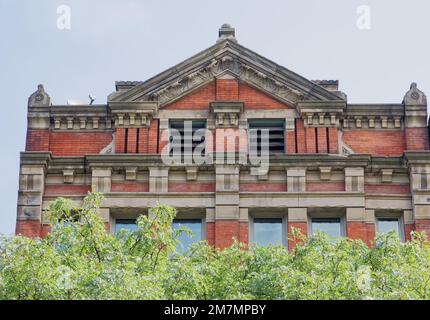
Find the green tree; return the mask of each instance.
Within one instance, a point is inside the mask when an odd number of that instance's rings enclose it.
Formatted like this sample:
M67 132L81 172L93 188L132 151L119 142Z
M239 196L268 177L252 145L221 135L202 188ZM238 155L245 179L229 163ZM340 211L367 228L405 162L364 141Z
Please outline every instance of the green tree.
M124 230L115 235L108 233L104 224L97 214L104 197L98 193L91 193L85 199L82 206L78 208L71 200L59 198L50 205L47 212L52 228L51 233L43 239L32 239L20 236L2 237L0 241L0 299L430 299L430 246L423 234L412 234L412 240L402 244L394 233L377 236L377 246L370 248L361 241L344 238L334 241L322 233L306 238L295 230L292 235L298 239L296 247L289 252L282 246L262 247L237 243L224 250L217 250L203 242L193 244L189 250L183 254L176 251L179 235L184 232L190 233L185 227L175 231L171 226L176 214L175 208L164 205L158 205L151 209L149 214L138 217L136 231Z

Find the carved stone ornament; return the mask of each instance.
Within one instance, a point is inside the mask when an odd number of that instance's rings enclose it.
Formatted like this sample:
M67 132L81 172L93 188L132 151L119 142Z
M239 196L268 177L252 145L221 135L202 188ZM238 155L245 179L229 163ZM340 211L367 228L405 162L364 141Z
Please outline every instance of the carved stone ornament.
M36 91L29 97L28 102L28 106L31 107L45 106L48 107L51 105L51 101L50 96L46 93L42 84L39 84L38 87L37 91Z
M105 147L100 151L100 154L114 154L115 152L115 133L112 134L112 140L110 144Z
M416 83L412 83L410 87L410 89L406 94L404 98L403 103L406 105L427 105L426 95L421 91L417 88L417 84Z
M210 107L211 111L215 116L215 123L217 127L238 127L240 115L243 110L244 106L243 107L243 102L229 102L227 101L223 102L218 101L214 102L211 102Z
M227 72L232 74L239 79L247 82L275 96L290 103L293 103L304 98L304 94L297 90L287 87L287 85L276 80L270 75L257 70L241 61L235 56L226 55L210 61L207 66L186 76L178 81L151 94L151 99L156 100L162 105L175 99L185 94L202 84L207 83L217 77Z

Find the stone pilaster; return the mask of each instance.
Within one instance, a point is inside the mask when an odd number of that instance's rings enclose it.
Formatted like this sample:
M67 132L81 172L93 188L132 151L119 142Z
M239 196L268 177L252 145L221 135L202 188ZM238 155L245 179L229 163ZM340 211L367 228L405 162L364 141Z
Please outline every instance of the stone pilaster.
M346 168L345 169L345 186L346 192L364 192L364 169L360 167L348 167Z
M421 152L405 152L405 156L408 165L410 177L412 198L413 217L416 231L424 232L430 237L430 152L426 151Z
M149 170L149 192L153 193L160 192L168 192L168 182L169 168L167 167L150 167Z
M290 192L305 192L306 188L306 169L304 168L288 168L287 171L287 191Z
M92 190L97 192L106 193L111 191L111 179L112 169L110 168L92 168Z
M20 234L31 237L41 236L42 209L46 170L50 155L49 153L21 153L21 160L18 197L16 234Z

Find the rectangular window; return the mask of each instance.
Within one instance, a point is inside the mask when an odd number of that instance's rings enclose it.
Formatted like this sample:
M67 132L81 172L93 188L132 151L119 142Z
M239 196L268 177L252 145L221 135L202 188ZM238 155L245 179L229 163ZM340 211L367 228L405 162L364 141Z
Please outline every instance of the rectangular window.
M338 238L344 235L342 228L341 218L312 218L311 227L311 233L314 234L318 231L324 232L333 238Z
M404 241L403 223L401 218L391 217L380 217L378 218L377 219L377 232L380 233L388 233L392 231L394 231L398 236L401 241Z
M179 151L180 148L181 154L194 152L195 148L200 144L205 142L206 120L171 120L169 123L170 135L169 139L171 147L170 152L172 156L174 148ZM180 136L179 140L173 138L174 133L178 133ZM204 147L201 154L205 154L205 149Z
M268 145L264 146L263 150L267 150L271 154L281 154L285 153L285 120L270 120L263 119L259 120L249 120L249 144L250 152L253 152L253 154L261 155L262 145L267 141ZM267 136L267 140L261 138Z
M115 222L115 234L117 234L120 230L124 230L124 229L128 230L133 231L137 230L136 220L134 219L117 219Z
M189 228L192 233L192 237L184 233L181 234L178 239L179 239L180 243L177 248L178 252L182 253L186 252L189 248L191 244L203 240L203 236L202 219L175 219L173 222L173 229L177 230L178 228L183 226Z
M253 221L253 242L258 245L262 246L275 245L282 245L286 243L285 236L283 220L282 218L254 218Z

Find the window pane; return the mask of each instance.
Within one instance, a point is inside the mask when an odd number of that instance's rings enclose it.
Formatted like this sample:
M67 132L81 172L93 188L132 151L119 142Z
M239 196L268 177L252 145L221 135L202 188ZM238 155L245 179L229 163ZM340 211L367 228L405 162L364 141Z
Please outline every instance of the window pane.
M137 230L136 220L132 219L117 219L115 225L115 233L118 233L119 231L124 229L133 231L136 230Z
M320 231L325 233L334 238L338 238L341 237L341 219L339 218L316 218L312 219L312 232L315 233L319 230Z
M395 231L398 235L400 234L399 229L399 220L396 218L382 218L378 219L378 232L381 233L387 233L391 231Z
M188 234L182 233L179 237L180 245L178 245L177 249L179 252L183 252L187 251L192 243L197 242L202 240L202 221L199 219L192 219L194 220L186 219L181 220L177 219L173 221L173 227L176 231L181 226L189 227L193 234L191 238Z
M254 239L253 239L255 243L261 246L267 246L271 244L274 245L283 245L282 219L254 219L254 224L253 222L254 227L253 234Z

